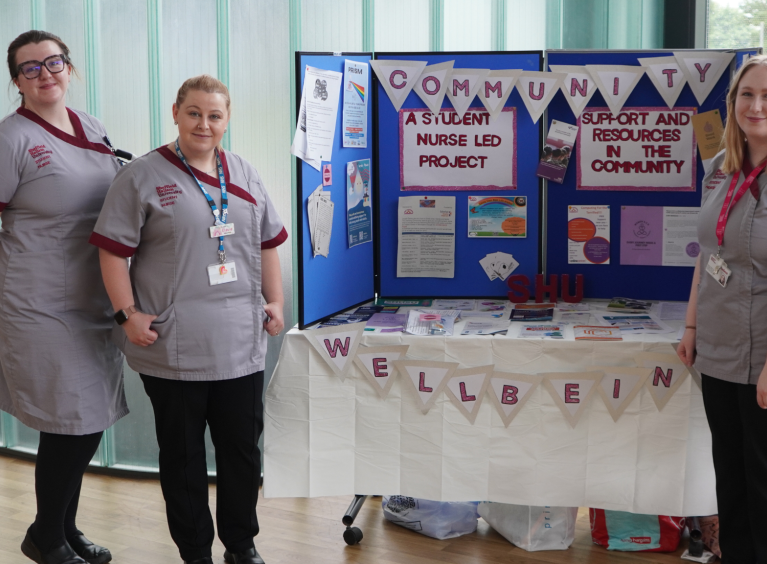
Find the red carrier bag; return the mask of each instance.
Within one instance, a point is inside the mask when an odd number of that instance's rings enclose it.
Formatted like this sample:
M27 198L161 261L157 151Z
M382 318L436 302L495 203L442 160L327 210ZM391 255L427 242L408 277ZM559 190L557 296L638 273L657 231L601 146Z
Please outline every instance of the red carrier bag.
M590 508L589 512L593 542L610 550L646 552L674 552L678 547L685 524L685 517L677 517L646 515Z

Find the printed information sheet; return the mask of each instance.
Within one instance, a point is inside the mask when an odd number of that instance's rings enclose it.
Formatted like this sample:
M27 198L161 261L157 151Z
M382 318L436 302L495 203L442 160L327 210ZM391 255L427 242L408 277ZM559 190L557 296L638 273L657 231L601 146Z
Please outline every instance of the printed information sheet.
M569 205L568 210L568 264L610 264L610 205Z
M372 213L370 189L370 159L357 160L347 163L347 219L348 243L350 248L360 244L372 241Z
M432 197L410 196L399 198L398 225L397 277L420 277L453 278L455 263L455 196L438 196Z
M342 78L342 73L311 67L307 65L296 133L291 152L318 170L320 170L320 161L331 161L335 133Z
M697 219L700 208L694 207L626 206L621 207L621 222L620 263L624 265L681 266L694 266L700 251L700 247L697 241Z
M369 67L367 63L354 61L346 59L344 67L344 94L342 120L343 142L343 147L362 148L367 148L367 100Z
M526 196L508 197L486 196L468 196L468 236L486 238L525 238L527 234L527 201Z

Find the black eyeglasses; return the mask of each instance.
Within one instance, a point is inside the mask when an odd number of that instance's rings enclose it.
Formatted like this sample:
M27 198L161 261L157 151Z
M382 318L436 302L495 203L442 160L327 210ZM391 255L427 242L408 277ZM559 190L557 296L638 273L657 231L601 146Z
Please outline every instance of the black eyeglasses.
M55 74L63 71L66 65L69 61L67 57L61 53L47 57L42 61L37 61L33 60L24 62L18 65L17 69L26 79L34 79L39 77L41 73L43 64L51 74Z

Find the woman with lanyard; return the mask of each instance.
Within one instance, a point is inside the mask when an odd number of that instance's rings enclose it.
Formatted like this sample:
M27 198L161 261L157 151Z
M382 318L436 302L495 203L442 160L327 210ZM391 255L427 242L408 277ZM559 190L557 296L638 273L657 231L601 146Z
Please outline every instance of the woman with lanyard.
M172 113L179 130L177 140L144 156L125 167L115 178L90 241L99 247L105 285L117 313L114 337L132 368L140 373L154 410L157 439L160 447L160 477L171 535L186 563L211 564L211 547L215 534L208 504L208 484L204 436L208 424L216 451L218 535L226 548L225 561L231 564L261 564L252 539L259 530L255 511L260 481L260 453L257 444L263 425L262 386L267 333L274 336L283 329L283 295L277 247L288 237L256 170L242 158L219 147L229 120L229 95L226 86L206 74L188 80L180 87Z
M724 150L715 157L703 182L703 202L697 225L701 252L695 269L686 320L686 329L678 349L680 360L701 372L703 398L711 433L723 563L767 563L767 338L767 175L762 174L767 157L767 56L756 56L746 61L736 75L727 96L727 121L724 137Z
M8 48L8 65L13 83L22 95L21 107L0 122L0 209L3 215L0 236L0 279L4 280L0 309L0 408L40 433L35 473L37 515L20 548L34 562L49 564L102 564L112 559L109 551L90 542L75 525L83 473L97 450L103 431L128 413L122 382L122 355L111 342L112 309L99 275L98 253L87 243L108 189L120 165L104 142L106 131L96 118L65 106L65 97L73 69L67 47L59 37L43 31L29 31L16 38Z

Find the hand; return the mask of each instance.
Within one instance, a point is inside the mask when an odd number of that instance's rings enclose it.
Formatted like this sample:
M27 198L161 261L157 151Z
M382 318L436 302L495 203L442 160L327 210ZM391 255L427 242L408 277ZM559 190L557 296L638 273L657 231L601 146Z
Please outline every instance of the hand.
M270 336L276 336L283 330L284 326L282 304L275 302L264 304L264 312L269 317L268 321L264 321L264 328Z
M680 343L677 348L677 354L682 362L689 367L693 365L696 355L696 329L687 328L684 333ZM765 386L767 389L767 379L765 382Z
M756 389L757 391L757 402L760 408L767 409L767 364L762 371L759 378Z
M125 331L129 341L134 345L146 347L152 344L158 339L158 333L150 328L151 323L157 316L148 314L141 312L137 312L130 315L128 319L122 326Z

